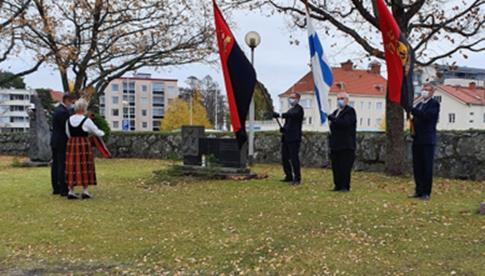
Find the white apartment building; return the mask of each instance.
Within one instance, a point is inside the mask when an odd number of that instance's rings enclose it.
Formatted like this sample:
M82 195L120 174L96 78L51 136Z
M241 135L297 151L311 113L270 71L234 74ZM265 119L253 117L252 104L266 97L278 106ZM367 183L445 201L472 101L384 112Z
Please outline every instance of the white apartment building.
M346 92L350 95L350 100L349 104L355 108L357 116L357 131L376 131L383 130L385 115L386 79L380 75L380 63L374 61L369 65L369 69L355 69L351 60L341 64L342 67L332 68L334 79L334 83L330 90L328 103L331 110L337 109L337 101L336 96L338 92ZM279 95L281 112L284 112L289 109L288 98L291 93L296 92L301 95L300 104L304 109L305 116L303 124L303 129L309 131L328 131L328 121L321 126L318 108L314 93L313 77L311 71L285 92ZM271 129L267 124L262 124L260 129Z
M482 87L477 86L475 82L469 80L468 86L458 85L454 84L456 81L445 82L445 84L435 86L436 89L434 97L441 103L441 107L438 125L437 128L441 130L456 130L479 129L485 129L485 87L481 86Z
M34 92L30 90L20 89L0 89L0 132L26 132L29 128L29 124L30 120L27 111L31 104L30 101L31 96Z
M167 107L173 99L178 97L179 93L176 79L166 79L152 78L150 74L134 74L133 77L124 77L113 80L109 85L105 91L104 96L100 97L100 112L107 120L112 130L117 131L123 130L123 122L127 126L130 131L156 131L160 130L160 125L165 113Z

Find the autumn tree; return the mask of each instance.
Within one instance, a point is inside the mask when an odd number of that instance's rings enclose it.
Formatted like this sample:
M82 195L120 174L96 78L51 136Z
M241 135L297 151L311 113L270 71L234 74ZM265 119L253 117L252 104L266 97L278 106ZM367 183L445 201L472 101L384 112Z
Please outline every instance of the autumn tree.
M23 70L15 72L9 72L9 74L2 74L2 78L0 78L0 87L4 87L10 83L14 82L24 76L36 71L45 60L50 51L33 51L24 45L22 37L23 33L28 23L29 16L27 12L33 0L0 0L0 65L5 65L5 63L29 50L32 55L33 63L24 66Z
M406 36L416 54L416 65L421 66L429 66L440 60L450 57L455 54L461 54L465 56L467 52L479 52L485 49L484 45L485 41L484 28L485 16L483 12L485 0L472 0L468 1L454 0L438 0L434 1L420 0L385 0L396 20L404 36ZM344 0L340 1L308 0L308 5L311 17L321 22L320 26L327 36L325 39L334 38L340 35L357 45L361 50L365 57L384 59L384 54L378 20L374 11L375 0ZM388 101L386 105L387 144L386 171L396 176L405 172L405 145L403 136L404 116L402 109L397 105ZM305 0L230 0L227 5L252 9L259 9L272 13L276 11L289 17L297 28L306 28L305 15Z
M121 77L126 73L147 66L156 68L202 61L212 50L212 31L209 4L205 1L191 0L181 1L159 0L33 0L29 11L32 15L28 28L23 34L24 41L29 47L48 50L54 52L47 61L55 68L59 76L64 90L69 92L69 82L73 81L72 90L77 96L88 87L93 88L97 95L101 94L113 79Z
M161 130L164 131L170 130L179 129L184 125L198 125L203 126L206 128L212 128L213 126L210 122L208 118L206 110L202 103L200 93L196 93L192 101L179 98L174 100L169 106L162 120L161 125Z

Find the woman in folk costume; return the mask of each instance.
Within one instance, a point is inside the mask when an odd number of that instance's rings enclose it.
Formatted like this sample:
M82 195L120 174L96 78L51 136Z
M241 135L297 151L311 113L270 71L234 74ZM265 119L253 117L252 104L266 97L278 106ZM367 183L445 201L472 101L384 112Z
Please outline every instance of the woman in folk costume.
M66 132L68 139L66 150L66 182L69 189L67 199L79 199L79 195L74 192L74 186L83 186L83 191L80 197L84 199L92 198L88 191L88 185L96 185L96 176L92 148L88 137L90 134L102 137L105 133L96 126L92 120L85 115L87 110L88 103L85 99L80 99L75 102L74 107L75 114L70 117L66 123Z

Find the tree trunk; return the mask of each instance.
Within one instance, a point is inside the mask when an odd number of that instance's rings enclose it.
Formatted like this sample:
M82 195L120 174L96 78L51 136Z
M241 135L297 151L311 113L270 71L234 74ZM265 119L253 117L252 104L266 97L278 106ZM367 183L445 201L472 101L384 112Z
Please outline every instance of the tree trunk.
M402 175L405 173L406 155L405 149L404 126L404 117L402 108L398 105L387 100L386 103L386 149L385 168L385 172L390 175Z

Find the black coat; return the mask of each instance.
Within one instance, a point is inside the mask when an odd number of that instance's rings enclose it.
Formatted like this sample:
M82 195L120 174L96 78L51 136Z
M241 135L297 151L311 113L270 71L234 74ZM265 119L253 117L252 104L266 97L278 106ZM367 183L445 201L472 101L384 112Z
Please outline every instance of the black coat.
M432 98L429 101L423 104L419 104L411 110L413 117L414 134L413 139L414 144L427 144L434 145L436 142L436 126L438 122L439 114L440 110L440 106L439 102Z
M304 115L304 111L302 107L297 103L294 107L290 108L287 112L282 114L281 117L285 119L284 125L282 129L282 142L297 142L301 141L302 133L302 126Z
M66 132L66 121L70 118L71 113L63 104L59 104L54 110L52 118L52 128L51 143L51 147L58 147L65 148L67 143L68 138Z
M348 105L347 104L337 117L338 109L333 112L328 118L330 122L330 128L329 143L330 149L334 151L341 150L356 150L356 113L354 108Z

